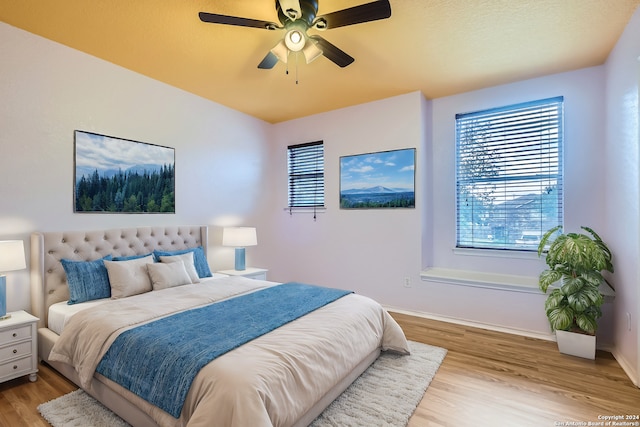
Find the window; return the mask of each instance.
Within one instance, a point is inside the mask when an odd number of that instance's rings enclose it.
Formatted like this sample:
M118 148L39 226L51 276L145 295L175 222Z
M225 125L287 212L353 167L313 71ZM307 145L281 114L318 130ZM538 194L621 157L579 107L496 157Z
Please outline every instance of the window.
M558 97L478 112L456 115L456 178L457 200L457 248L472 248L522 250L536 251L541 235L550 228L563 223L562 157L563 129L563 97Z
M322 141L288 146L288 206L291 212L295 208L313 208L324 207L324 150Z

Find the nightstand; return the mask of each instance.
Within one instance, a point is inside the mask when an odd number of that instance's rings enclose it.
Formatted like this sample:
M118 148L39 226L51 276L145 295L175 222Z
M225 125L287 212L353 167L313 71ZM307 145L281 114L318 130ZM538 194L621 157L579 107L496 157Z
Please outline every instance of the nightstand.
M0 382L4 382L25 375L29 375L29 380L33 382L37 380L37 324L38 318L29 314L24 311L10 312L11 317L0 321Z
M260 268L247 268L244 270L227 270L217 271L217 273L223 274L231 276L240 276L260 280L267 280L267 274L268 270Z

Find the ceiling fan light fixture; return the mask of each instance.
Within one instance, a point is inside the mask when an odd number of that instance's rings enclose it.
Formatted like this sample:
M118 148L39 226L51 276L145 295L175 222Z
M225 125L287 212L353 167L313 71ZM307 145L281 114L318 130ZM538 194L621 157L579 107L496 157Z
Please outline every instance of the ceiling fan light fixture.
M290 35L291 41L296 44L297 44L302 40L302 36L300 32L298 31L292 31Z
M278 44L271 49L271 53L272 53L282 62L286 64L288 62L288 58L289 50L284 42L281 40Z
M300 30L296 29L292 29L287 32L284 39L286 46L290 51L297 52L303 49L306 43L306 38L304 34Z
M322 56L323 52L316 44L316 43L308 39L307 42L302 50L307 64L311 63L314 60L320 56Z

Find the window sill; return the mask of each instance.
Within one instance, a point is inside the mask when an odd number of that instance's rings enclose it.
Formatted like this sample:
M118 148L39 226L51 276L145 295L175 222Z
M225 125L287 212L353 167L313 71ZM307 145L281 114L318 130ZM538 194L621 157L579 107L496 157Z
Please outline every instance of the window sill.
M512 250L484 249L462 248L453 248L453 254L467 256L479 256L499 258L526 259L539 259L537 252L538 251Z
M287 207L282 210L286 212L297 213L311 213L309 214L318 213L325 213L327 209L326 207L315 207L317 208L309 207L295 207L291 208Z
M420 276L423 281L449 284L454 285L501 290L505 291L538 294L542 293L538 286L538 278L529 276L511 275L442 268L438 267L429 267L421 272ZM605 302L609 302L613 300L615 296L615 292L607 283L603 283L600 287L600 292L605 296Z
M490 273L434 267L430 267L422 271L420 276L423 281L444 283L456 285L487 288L539 294L541 292L538 287L537 277L522 276Z

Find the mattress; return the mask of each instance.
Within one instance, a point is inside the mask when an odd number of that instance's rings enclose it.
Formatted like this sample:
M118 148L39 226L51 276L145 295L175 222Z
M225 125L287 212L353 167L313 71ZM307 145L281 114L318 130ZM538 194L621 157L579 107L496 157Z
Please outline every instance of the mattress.
M76 304L69 305L66 301L61 302L51 305L49 309L48 324L49 329L60 335L68 322L74 315L81 311L99 306L105 302L110 301L110 299L102 299Z

